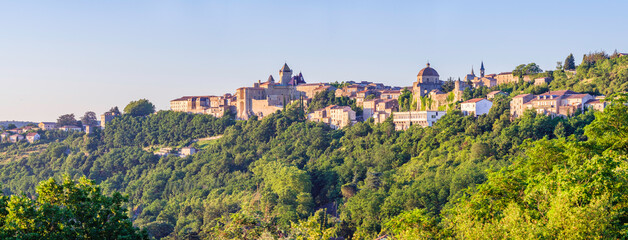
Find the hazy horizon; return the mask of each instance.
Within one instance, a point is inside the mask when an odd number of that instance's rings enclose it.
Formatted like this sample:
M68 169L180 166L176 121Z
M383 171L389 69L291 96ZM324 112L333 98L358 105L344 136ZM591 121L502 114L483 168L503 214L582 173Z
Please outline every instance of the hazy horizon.
M583 54L595 51L628 52L628 32L616 28L628 24L628 18L623 12L628 3L616 1L554 3L547 1L531 1L520 3L496 1L406 2L384 3L375 1L311 2L276 1L271 3L214 1L202 2L137 1L81 2L58 1L37 3L21 2L0 2L0 26L5 34L0 40L0 79L2 86L0 96L0 120L35 121L55 121L60 114L73 113L79 118L85 111L94 111L99 115L116 105L122 110L129 101L145 98L154 103L158 110L166 110L170 100L186 95L218 95L235 92L238 87L250 86L258 80L266 80L271 73L276 79L279 68L286 62L296 72L302 72L307 82L362 81L380 82L392 86L410 86L416 79L416 74L429 61L443 79L463 77L474 67L477 75L482 60L488 74L510 71L519 64L535 62L544 70L551 70L569 54L573 53L579 65Z

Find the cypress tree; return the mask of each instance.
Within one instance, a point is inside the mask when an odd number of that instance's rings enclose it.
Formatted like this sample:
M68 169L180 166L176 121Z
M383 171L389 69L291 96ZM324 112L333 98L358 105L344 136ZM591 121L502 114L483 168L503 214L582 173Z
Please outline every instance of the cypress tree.
M570 54L565 60L564 65L564 69L567 70L575 70L575 61L573 55L574 54Z

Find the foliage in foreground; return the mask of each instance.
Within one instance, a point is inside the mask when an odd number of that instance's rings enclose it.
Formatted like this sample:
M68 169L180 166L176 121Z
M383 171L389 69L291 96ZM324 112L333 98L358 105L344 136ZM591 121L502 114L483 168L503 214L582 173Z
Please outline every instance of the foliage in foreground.
M103 195L101 189L85 178L80 178L77 182L65 177L62 183L57 183L56 179L51 179L41 182L37 189L38 196L36 201L24 196L13 195L9 197L0 194L0 239L148 239L147 233L134 229L123 205L127 201L121 194L115 193L110 197Z

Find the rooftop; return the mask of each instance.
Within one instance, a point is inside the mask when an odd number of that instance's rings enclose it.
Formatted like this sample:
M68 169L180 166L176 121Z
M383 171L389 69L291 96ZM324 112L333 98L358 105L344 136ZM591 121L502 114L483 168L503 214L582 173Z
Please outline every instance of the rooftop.
M475 99L471 99L464 102L462 103L476 103L483 100L487 100L484 98L473 98Z

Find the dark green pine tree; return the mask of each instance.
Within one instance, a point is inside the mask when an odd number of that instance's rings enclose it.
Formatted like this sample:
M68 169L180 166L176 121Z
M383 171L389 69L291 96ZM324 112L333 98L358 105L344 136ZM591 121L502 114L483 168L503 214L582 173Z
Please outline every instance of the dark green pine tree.
M564 70L575 70L575 60L573 54L571 54L565 59L564 66Z

